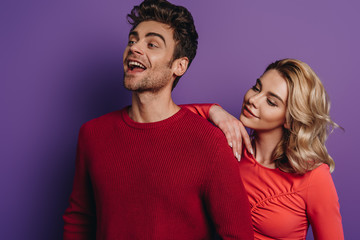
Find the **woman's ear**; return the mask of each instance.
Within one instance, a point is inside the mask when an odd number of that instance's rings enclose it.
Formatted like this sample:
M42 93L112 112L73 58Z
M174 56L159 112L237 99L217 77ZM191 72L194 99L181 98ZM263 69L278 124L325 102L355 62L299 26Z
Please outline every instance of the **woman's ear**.
M174 73L177 76L182 76L186 71L188 67L189 61L190 60L186 57L176 59L173 63Z
M290 129L290 124L287 122L284 123L284 128L286 129Z

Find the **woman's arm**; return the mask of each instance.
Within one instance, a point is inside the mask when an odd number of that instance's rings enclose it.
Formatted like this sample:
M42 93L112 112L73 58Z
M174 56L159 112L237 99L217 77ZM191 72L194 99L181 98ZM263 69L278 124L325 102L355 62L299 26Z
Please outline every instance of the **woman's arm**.
M211 121L210 118L209 112L213 105L214 106L218 104L211 104L206 103L204 104L184 104L179 106L182 107L183 107L191 111L196 114L197 114L206 119L210 121Z
M344 239L343 230L338 199L335 187L327 165L323 164L312 171L309 181L309 185L307 195L307 213L314 235L314 239L319 240L340 240Z
M233 150L235 156L239 161L241 156L242 151L242 147L243 141L245 146L249 152L253 153L250 139L248 134L245 128L241 122L218 105L216 104L191 104L187 105L180 105L182 106L214 123L218 127L222 130L225 135L229 145Z

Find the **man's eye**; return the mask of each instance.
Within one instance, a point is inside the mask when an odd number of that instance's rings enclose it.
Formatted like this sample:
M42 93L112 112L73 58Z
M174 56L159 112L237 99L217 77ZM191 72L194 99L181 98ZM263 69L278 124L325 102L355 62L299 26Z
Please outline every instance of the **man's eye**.
M158 46L156 44L150 43L147 45L151 48L157 48Z
M258 85L254 85L252 88L253 91L259 92L261 90L256 86Z
M128 46L131 46L135 44L135 41L129 40L128 42Z

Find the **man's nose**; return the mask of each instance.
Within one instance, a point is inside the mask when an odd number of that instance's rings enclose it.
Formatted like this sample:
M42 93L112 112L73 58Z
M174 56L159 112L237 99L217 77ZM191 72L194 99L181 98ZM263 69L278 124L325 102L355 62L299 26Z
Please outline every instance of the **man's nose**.
M130 47L130 51L133 53L142 55L143 53L143 49L141 45L141 43L137 42L133 43Z

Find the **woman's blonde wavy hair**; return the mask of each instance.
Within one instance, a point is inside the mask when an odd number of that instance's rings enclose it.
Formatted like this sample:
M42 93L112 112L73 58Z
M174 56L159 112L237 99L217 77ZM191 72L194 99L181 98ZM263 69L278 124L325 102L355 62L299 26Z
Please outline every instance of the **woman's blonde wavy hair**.
M272 159L274 159L276 166L283 171L288 172L303 174L317 167L322 163L329 165L331 173L334 169L335 163L327 151L325 144L328 134L335 128L339 126L331 120L329 115L330 105L328 96L320 80L313 70L304 62L294 59L282 59L271 64L266 68L265 72L273 69L278 71L284 77L287 82L289 94L288 94L286 114L286 122L289 128L284 128L284 132L283 137L273 152Z

